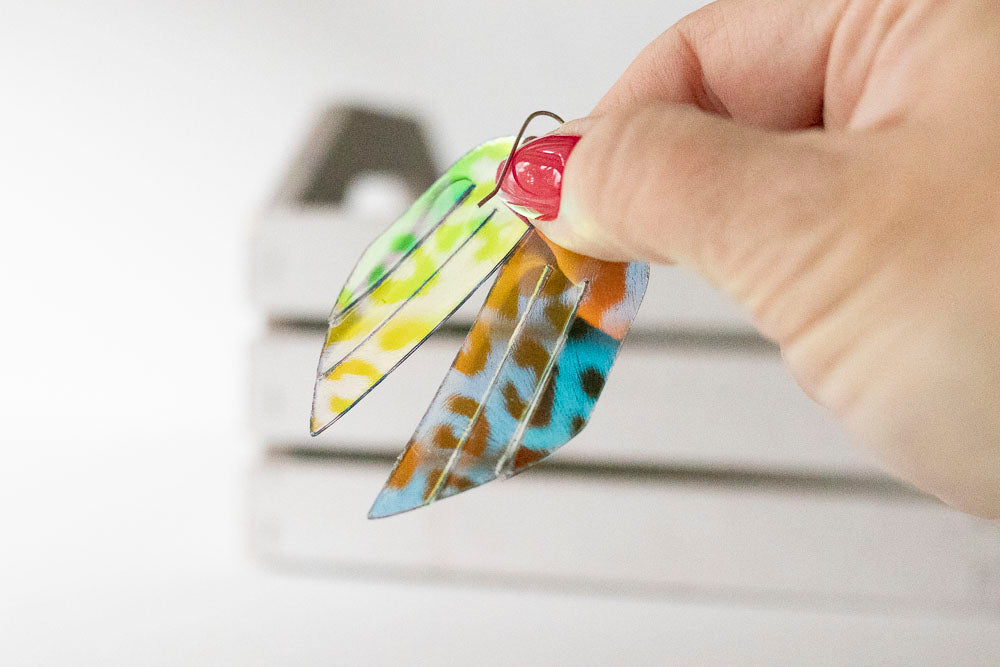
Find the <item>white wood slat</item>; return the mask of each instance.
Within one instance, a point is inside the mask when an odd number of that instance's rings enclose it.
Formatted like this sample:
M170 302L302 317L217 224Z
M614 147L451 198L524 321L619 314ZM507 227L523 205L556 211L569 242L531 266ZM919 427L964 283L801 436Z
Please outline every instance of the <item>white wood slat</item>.
M877 475L881 470L847 440L840 427L794 385L776 354L758 352L751 354L684 348L664 348L627 341L587 428L553 456L558 460L613 464L683 465L749 468L754 470ZM336 450L342 442L395 456L408 441L461 345L460 337L436 336L429 340L345 416L315 439L307 431L314 372L323 337L319 334L274 333L257 342L251 354L251 420L258 439L268 443Z
M258 468L251 488L252 548L263 559L287 565L331 567L346 572L359 570L446 575L473 582L494 579L524 586L627 592L668 597L672 595L887 609L897 606L959 610L998 609L998 526L964 515L929 500L903 497L854 497L841 493L807 493L769 488L734 488L720 485L553 474L541 467L502 483L494 483L407 514L376 521L366 520L366 511L388 473L389 465L271 459Z
M256 306L269 317L281 320L325 320L345 279L364 249L392 221L339 215L335 209L279 209L269 212L254 230L251 242L251 294ZM723 297L681 267L652 267L649 287L635 324L639 328L656 329L667 327L723 328L747 331L751 329L745 317ZM457 323L471 323L486 293L481 298L471 300L450 320Z
M241 667L371 665L497 666L720 665L819 665L979 666L1000 664L1000 619L986 614L955 614L911 611L875 612L616 595L590 595L513 586L461 586L384 577L305 576L246 568L136 574L107 566L88 579L74 579L13 595L6 589L0 600L3 634L0 656L6 665L140 665L154 667L237 665Z

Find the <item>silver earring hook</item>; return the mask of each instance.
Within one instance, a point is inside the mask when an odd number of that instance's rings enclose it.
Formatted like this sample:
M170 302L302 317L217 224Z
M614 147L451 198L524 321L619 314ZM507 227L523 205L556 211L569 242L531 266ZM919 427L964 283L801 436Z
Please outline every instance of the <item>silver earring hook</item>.
M561 117L552 112L544 110L539 110L530 114L524 121L515 139L510 153L504 163L503 169L497 181L497 186L476 205L480 207L498 193L504 180L510 169L513 156L517 150L521 139L529 123L535 118L541 116L547 116L554 119L561 124L565 122ZM528 138L529 141L535 137Z

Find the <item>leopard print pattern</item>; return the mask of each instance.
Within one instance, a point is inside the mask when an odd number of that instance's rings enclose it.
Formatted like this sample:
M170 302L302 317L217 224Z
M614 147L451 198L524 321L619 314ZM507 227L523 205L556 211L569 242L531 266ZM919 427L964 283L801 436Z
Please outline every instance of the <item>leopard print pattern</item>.
M530 231L503 267L478 317L432 403L371 509L370 518L383 517L419 507L496 479L516 474L551 454L583 429L603 388L608 373L641 302L648 279L648 266L641 263L610 263L578 255L552 244L539 231Z

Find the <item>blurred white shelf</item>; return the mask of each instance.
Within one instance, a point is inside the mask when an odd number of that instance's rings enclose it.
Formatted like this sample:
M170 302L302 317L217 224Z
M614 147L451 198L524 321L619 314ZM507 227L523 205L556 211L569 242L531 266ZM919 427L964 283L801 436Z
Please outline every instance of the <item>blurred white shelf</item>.
M688 347L665 347L627 340L589 424L583 432L554 455L556 460L609 464L732 467L773 472L825 473L878 476L880 469L849 443L839 426L799 390L786 373L778 355L768 351L743 353ZM436 334L338 422L315 439L308 434L308 420L315 369L322 342L322 333L271 333L253 346L251 357L251 420L256 437L266 444L333 450L346 444L396 456L407 443L461 345L461 337Z
M500 585L454 586L433 580L405 581L390 577L347 578L288 575L284 572L174 571L140 572L104 567L87 578L65 582L41 577L0 598L0 616L4 620L0 660L6 665L237 665L244 667L359 665L511 666L702 665L816 665L980 666L1000 663L1000 618L982 613L896 612L820 609L753 603L596 594ZM11 613L2 616L5 602Z
M466 582L500 581L532 588L549 586L670 598L674 596L860 608L876 610L905 607L997 612L999 600L1000 543L996 525L964 515L921 497L867 496L659 480L654 477L608 479L589 475L555 474L541 467L499 484L491 484L408 514L372 522L365 513L389 472L389 464L273 458L259 466L251 487L252 549L270 563L343 572L451 577Z
M348 274L367 245L392 222L392 215L377 219L357 214L348 214L331 207L287 207L274 207L258 223L252 235L251 262L251 294L257 308L271 319L325 321ZM651 270L650 284L634 325L637 329L659 329L664 327L713 328L742 331L752 331L749 321L722 296L687 270L677 267L653 266ZM471 323L482 301L471 299L450 321L457 323Z

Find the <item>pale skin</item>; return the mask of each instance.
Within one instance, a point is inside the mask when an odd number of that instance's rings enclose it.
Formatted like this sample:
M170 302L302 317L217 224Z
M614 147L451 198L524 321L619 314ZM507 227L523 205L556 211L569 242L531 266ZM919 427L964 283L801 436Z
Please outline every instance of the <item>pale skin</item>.
M959 509L989 518L1000 518L1000 3L991 0L885 1L865 0L722 0L688 16L645 48L588 117L560 127L559 133L583 135L566 164L559 218L539 225L556 243L605 259L674 262L692 267L748 311L763 334L776 341L790 370L805 392L831 411L852 435L902 478Z

